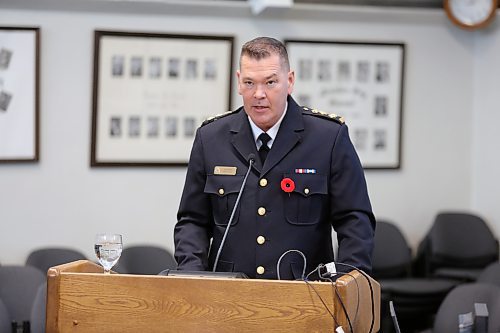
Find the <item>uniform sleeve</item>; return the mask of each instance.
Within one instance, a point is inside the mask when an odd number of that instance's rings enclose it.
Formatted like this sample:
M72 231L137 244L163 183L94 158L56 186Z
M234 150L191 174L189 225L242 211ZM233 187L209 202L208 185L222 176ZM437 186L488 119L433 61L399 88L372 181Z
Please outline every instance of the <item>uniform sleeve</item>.
M373 248L373 242L375 226L375 218L372 211L363 170L356 152L349 138L347 126L343 124L340 128L333 148L332 155L330 183L330 210L332 225L337 234L338 242L338 253L337 262L351 265L366 272L371 274L371 259ZM348 272L353 269L339 264L339 271Z
M183 192L177 216L177 221L174 231L175 256L180 270L188 270L203 271L208 269L208 254L211 236L212 213L209 198L204 192L206 177L202 139L201 138L200 129L198 129L195 138L190 158Z

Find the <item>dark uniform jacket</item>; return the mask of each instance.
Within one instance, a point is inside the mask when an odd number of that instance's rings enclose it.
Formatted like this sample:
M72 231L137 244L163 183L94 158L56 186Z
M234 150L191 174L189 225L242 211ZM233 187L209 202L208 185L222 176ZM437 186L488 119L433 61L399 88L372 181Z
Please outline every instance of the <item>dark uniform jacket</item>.
M176 259L181 270L211 270L232 210L249 164L248 160L252 153L256 157L230 228L217 265L217 271L243 272L250 277L276 279L278 268L282 279L301 279L304 266L304 259L295 251L285 254L277 268L278 259L288 250L300 250L306 257L306 274L313 270L321 263L325 264L334 261L332 238L332 225L337 233L339 247L337 261L352 265L369 273L371 269L371 257L375 224L362 167L348 135L347 126L337 117L299 106L289 96L287 112L263 166L260 161L248 117L242 108L211 121L207 121L198 129L193 146L174 233ZM293 182L294 190L288 193L282 189L281 182L287 177ZM352 269L337 265L338 270L347 271Z

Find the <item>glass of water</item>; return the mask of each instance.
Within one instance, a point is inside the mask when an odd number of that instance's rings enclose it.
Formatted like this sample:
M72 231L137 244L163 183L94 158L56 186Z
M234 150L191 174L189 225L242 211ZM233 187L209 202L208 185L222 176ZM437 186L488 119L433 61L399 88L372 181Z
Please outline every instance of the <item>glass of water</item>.
M96 236L95 245L94 249L99 262L104 268L104 274L110 274L111 269L118 261L121 255L122 251L122 235L118 234L98 234Z

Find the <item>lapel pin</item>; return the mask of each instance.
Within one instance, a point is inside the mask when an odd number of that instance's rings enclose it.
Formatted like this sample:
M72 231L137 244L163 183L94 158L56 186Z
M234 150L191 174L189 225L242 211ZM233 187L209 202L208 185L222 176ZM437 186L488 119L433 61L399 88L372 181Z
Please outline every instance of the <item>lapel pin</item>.
M295 184L293 180L289 178L283 178L281 182L281 188L284 192L289 193L293 192L295 188Z

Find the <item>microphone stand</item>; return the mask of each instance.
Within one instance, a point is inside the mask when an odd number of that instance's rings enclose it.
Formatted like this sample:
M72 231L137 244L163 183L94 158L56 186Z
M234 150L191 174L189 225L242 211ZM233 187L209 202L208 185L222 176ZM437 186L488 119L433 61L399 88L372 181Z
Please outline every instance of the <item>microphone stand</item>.
M246 174L243 181L239 192L234 206L230 216L228 224L224 234L219 248L216 257L213 268L213 272L216 272L216 270L220 255L226 239L229 230L237 208L242 194L248 177L251 170L252 166L255 161L255 156L254 154L250 154L248 158L249 162L249 166Z

